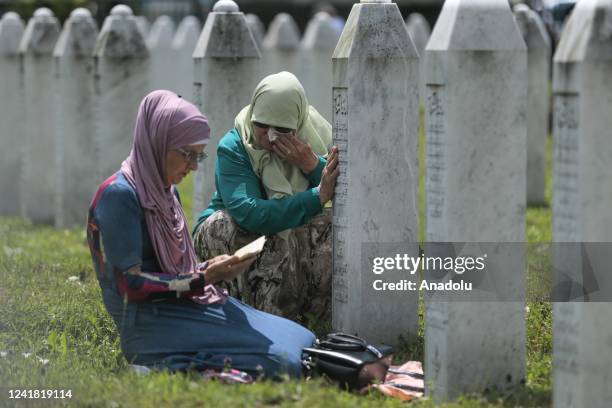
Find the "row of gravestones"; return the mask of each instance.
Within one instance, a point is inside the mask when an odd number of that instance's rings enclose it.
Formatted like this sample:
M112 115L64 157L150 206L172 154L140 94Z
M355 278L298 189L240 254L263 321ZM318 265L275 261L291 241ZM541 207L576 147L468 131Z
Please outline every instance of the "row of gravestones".
M296 24L288 14L282 13L275 18L265 36L263 25L255 15L243 16L233 1L219 1L202 32L196 17L185 17L175 32L173 21L166 16L159 17L150 29L144 17L134 16L127 6L117 6L105 21L100 32L87 9L75 9L62 29L50 10L43 8L38 10L25 28L18 15L10 12L3 15L0 25L0 68L3 74L2 94L14 96L4 100L0 120L0 143L13 149L4 149L0 169L0 188L6 195L0 206L0 214L25 216L40 222L54 221L57 227L81 223L94 186L118 166L129 150L137 105L144 94L153 89L170 89L190 99L194 98L212 120L214 143L231 127L236 109L230 107L246 105L257 81L265 75L285 69L297 73L308 92L310 102L331 120L331 55L341 32L328 14L319 13L311 20L301 41ZM407 19L407 27L414 35L416 42L423 48L429 34L427 22L416 13ZM202 183L197 182L196 211L203 208L212 195L212 191L202 192ZM212 174L214 158L198 173L197 180L205 179L204 174ZM219 59L219 64L202 64L201 59ZM213 27L231 27L221 34ZM237 56L244 64L231 62Z
M331 94L334 141L340 149L341 169L334 205L333 325L337 329L394 344L400 334L410 339L417 335L417 293L370 292L371 271L363 267L364 242L418 243L418 183L419 71L423 70L426 140L426 241L504 243L525 241L525 214L531 132L539 128L537 138L545 140L547 113L543 103L530 100L546 93L536 88L549 79L530 75L532 60L529 36L545 37L534 13L518 7L515 20L506 0L446 0L421 60L396 4L383 0L362 1L353 8L333 53ZM555 166L553 232L554 241L607 241L612 222L608 209L612 201L612 168L607 140L611 127L612 83L608 77L612 60L612 0L580 1L571 17L554 58L554 108ZM19 118L19 106L37 110L24 125L38 127L26 135L28 153L3 148L9 158L26 157L9 182L25 184L41 178L52 165L54 145L38 139L52 125L44 106L55 106L80 113L76 118L63 114L55 146L71 143L76 147L89 132L97 135L88 146L79 146L73 160L86 164L67 179L75 182L94 166L99 176L113 172L129 148L133 117L142 89L144 64L134 57L147 48L139 46L129 10L119 5L104 24L95 47L93 90L79 94L87 79L74 86L75 73L66 78L74 84L57 101L43 101L49 93L28 70L40 56L26 54L23 99L16 108L0 109ZM525 379L525 317L523 263L500 278L509 301L465 302L425 302L425 369L428 392L443 398L467 392L519 384ZM193 100L211 119L212 143L214 147L237 113L247 103L262 71L260 55L244 16L232 1L219 1L208 18L194 52ZM555 305L554 374L554 399L557 406L604 406L611 396L612 306L604 302L595 304L566 303ZM212 159L195 174L193 206L196 212L207 204L213 190L214 149ZM88 114L96 118L70 139L65 138ZM605 273L597 278L604 289L611 285ZM49 197L38 196L37 206L49 205ZM541 53L550 52L546 39ZM82 101L89 94L94 103ZM572 259L580 264L580 253Z
M441 399L493 388L507 388L524 383L526 376L525 345L525 233L527 184L532 131L545 142L548 69L531 67L546 67L550 45L535 14L523 7L515 8L515 19L506 0L447 0L429 39L424 58L426 158L426 242L454 242L458 253L465 243L486 243L498 261L498 271L489 269L483 279L497 289L458 301L439 292L425 296L425 369L427 393ZM375 341L396 342L399 336L415 338L418 332L418 292L373 290L372 257L402 252L418 257L418 87L419 57L403 27L397 5L381 0L354 5L333 57L333 142L340 147L341 167L334 204L333 329L358 334ZM579 1L567 24L554 58L553 95L554 176L553 241L569 243L608 243L612 237L612 142L612 79L612 0ZM570 252L554 251L555 279L566 280L575 292L556 297L554 307L553 400L556 407L607 407L612 396L612 277L605 247L569 245ZM586 261L597 287L586 292L583 272ZM388 282L402 282L406 271L384 271ZM529 52L525 43L538 40ZM378 243L404 243L392 247Z

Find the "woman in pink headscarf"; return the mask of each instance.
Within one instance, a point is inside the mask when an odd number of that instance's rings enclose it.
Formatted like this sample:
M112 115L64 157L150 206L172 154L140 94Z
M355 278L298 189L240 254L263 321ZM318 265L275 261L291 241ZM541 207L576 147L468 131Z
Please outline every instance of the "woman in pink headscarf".
M106 180L98 189L90 206L87 232L90 249L106 308L114 319L120 334L123 353L130 362L141 365L174 369L220 369L230 364L235 369L254 374L261 369L269 376L287 373L293 376L301 376L301 349L314 343L314 335L306 329L286 319L259 311L231 297L214 286L218 282L232 279L247 269L255 258L239 261L236 256L222 255L198 265L176 185L206 157L205 149L210 131L207 120L195 106L169 91L155 91L145 97L139 108L132 150L119 171Z

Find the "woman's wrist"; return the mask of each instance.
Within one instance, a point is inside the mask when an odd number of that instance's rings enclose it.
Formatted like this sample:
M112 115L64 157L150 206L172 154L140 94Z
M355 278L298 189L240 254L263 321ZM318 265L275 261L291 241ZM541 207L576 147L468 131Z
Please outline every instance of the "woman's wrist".
M324 206L329 199L323 195L321 193L321 187L320 185L316 187L316 190L319 196L319 200L321 204L322 208Z
M301 170L305 175L309 174L316 169L317 166L319 162L318 156L317 155L313 153L311 157L307 161L301 168Z
M202 279L206 282L207 286L209 284L214 284L218 281L217 280L214 275L214 269L210 269L212 270L205 270L200 272L201 276L202 274Z
M207 285L208 281L207 282L205 271L201 271L197 272L199 280L199 282L198 286L203 287Z

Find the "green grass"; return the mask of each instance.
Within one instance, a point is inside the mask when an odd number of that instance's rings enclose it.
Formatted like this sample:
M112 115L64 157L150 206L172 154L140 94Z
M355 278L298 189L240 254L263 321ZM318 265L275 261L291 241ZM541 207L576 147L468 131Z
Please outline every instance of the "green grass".
M274 383L265 381L247 386L225 385L201 380L195 375L156 373L146 376L138 376L129 370L120 350L117 332L101 301L101 294L94 275L83 229L60 230L43 226L35 226L21 219L0 217L0 352L0 406L40 406L35 400L8 400L7 389L72 389L72 400L54 400L59 405L125 407L202 406L286 406L348 407L361 406L384 407L405 406L398 401L374 394L363 397L341 391L320 381L286 381ZM445 406L456 407L549 406L551 397L552 315L550 304L543 302L530 302L527 314L527 380L525 385L504 393L465 396ZM551 241L551 208L529 208L527 214L527 238L531 243ZM416 343L399 345L396 361L423 360L423 310L420 306L420 332ZM541 266L547 263L544 253L530 250L527 257L531 275L537 275ZM187 215L191 210L191 185L189 178L179 187ZM434 407L433 401L425 399L411 405L419 407ZM547 202L551 197L551 169L547 173ZM424 184L422 179L419 189L424 193ZM421 200L421 221L424 206Z

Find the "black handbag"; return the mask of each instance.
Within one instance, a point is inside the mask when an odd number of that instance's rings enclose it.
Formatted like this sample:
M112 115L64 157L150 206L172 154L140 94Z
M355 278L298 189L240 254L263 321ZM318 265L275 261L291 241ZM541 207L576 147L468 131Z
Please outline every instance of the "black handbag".
M371 345L363 339L352 335L341 333L331 333L321 340L317 339L314 346L303 349L303 364L308 372L323 375L338 383L341 388L351 390L360 390L375 382L383 383L393 357L393 350L391 346L385 345Z

